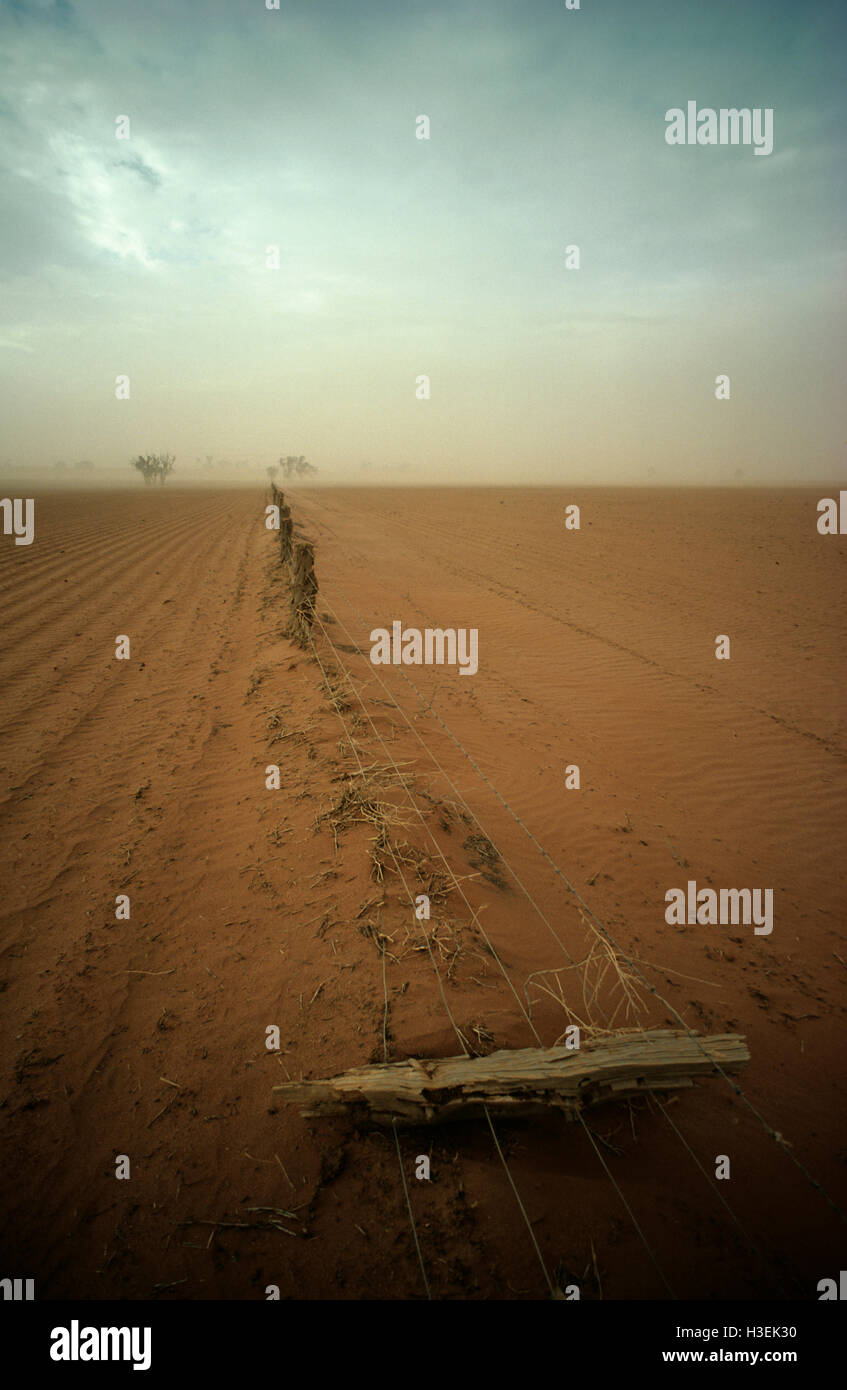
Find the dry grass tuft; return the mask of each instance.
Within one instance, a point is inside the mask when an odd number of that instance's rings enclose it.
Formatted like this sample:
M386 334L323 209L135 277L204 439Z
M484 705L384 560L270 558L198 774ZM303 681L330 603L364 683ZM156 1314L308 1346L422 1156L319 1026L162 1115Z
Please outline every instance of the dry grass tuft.
M371 856L373 865L382 864L392 848L387 831L393 826L404 826L408 823L399 808L379 794L394 785L405 784L402 775L391 775L388 769L373 767L346 777L346 785L333 806L315 816L315 831L328 824L332 832L337 852L339 834L358 824L370 824L376 829ZM382 882L381 874L375 871L375 876Z
M327 666L324 671L321 687L331 706L340 716L352 709L354 694L350 679L346 671Z
M538 1002L538 994L534 1000L530 997L530 985L557 1003L566 1015L569 1025L576 1024L582 1036L591 1038L619 1031L625 1026L636 1026L631 1021L645 1011L645 1002L635 975L610 942L580 910L580 916L587 933L587 952L582 959L563 967L532 972L523 984L530 1018L533 1004ZM577 1005L567 998L563 981L571 975L570 988L579 992ZM558 1046L567 1035L564 1030L552 1045ZM602 1009L602 1023L598 1022L598 1014Z

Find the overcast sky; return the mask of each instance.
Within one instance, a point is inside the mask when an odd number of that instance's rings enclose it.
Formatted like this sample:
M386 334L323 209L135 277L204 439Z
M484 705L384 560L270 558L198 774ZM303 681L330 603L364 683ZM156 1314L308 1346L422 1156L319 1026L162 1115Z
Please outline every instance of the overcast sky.
M15 469L85 459L122 469L134 453L170 449L185 477L206 454L263 467L283 453L303 454L338 481L715 482L844 479L845 4L724 0L586 0L573 12L560 0L282 0L279 12L255 0L1 0L0 355L4 425L0 459ZM750 146L668 146L664 112L692 100L709 107L773 107L773 154L758 157ZM115 376L129 374L131 399L115 400ZM715 377L729 374L731 400L715 400ZM430 376L431 400L416 399L416 377ZM417 116L429 116L431 139L416 139ZM580 269L566 269L566 246L579 246ZM131 139L116 139L117 117L129 116ZM279 270L266 267L267 246L279 245Z

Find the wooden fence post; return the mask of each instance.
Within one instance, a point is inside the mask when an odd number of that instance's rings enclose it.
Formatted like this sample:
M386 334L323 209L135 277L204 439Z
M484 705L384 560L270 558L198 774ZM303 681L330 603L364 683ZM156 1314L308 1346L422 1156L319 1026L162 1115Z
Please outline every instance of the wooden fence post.
M312 543L297 543L290 566L290 617L286 635L298 645L304 648L308 645L314 615L315 599L318 586L314 568L314 555Z
M279 529L280 559L283 564L291 562L293 551L293 523L290 508L284 505L280 505L280 525Z

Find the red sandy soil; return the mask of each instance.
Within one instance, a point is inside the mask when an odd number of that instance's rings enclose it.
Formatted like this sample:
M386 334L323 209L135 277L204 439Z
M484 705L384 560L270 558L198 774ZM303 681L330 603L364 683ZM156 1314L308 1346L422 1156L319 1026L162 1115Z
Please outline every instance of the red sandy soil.
M297 490L288 497L302 534L315 540L320 589L314 653L286 640L287 588L260 492L181 490L38 495L34 545L0 544L0 817L2 821L2 1272L36 1279L37 1298L262 1298L273 1283L283 1298L425 1298L393 1133L346 1118L306 1121L271 1089L288 1078L325 1076L371 1060L459 1053L454 1023L473 1052L535 1045L522 1005L545 1046L561 1036L569 1017L541 982L587 1017L574 961L599 948L570 891L497 796L507 801L638 969L643 1008L627 1019L612 971L590 1006L592 1022L677 1027L744 1034L752 1055L738 1094L718 1076L664 1101L597 1109L584 1127L560 1119L494 1123L502 1158L484 1121L397 1133L424 1266L433 1298L538 1298L576 1282L584 1299L808 1297L843 1265L843 1206L844 885L837 840L844 813L845 541L816 534L816 491ZM397 618L407 626L478 628L480 672L371 666L368 632ZM775 928L666 926L664 893L692 878L702 887L773 887ZM378 769L405 887L386 851L382 883L373 869L374 824L331 825L359 767ZM417 923L407 895L432 890L433 920ZM582 505L581 531L564 529L564 506ZM717 634L731 635L731 661L714 659ZM131 660L114 660L116 635L131 636ZM730 1181L714 1181L716 1155L731 1157ZM267 764L281 765L282 789L265 790ZM115 896L131 895L131 920L116 920ZM414 1177L420 1153L431 1156L432 1182ZM564 768L579 764L582 789L566 790ZM264 1047L272 1024L281 1028L280 1053ZM130 1156L130 1180L114 1176L119 1154Z

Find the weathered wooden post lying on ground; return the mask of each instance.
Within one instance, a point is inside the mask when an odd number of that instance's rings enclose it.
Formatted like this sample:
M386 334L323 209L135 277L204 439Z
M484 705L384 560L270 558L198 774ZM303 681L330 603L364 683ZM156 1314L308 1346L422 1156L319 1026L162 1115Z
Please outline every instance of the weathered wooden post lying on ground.
M558 1111L568 1120L577 1120L583 1111L598 1104L693 1085L694 1079L722 1072L735 1073L751 1059L743 1037L733 1034L698 1036L670 1030L620 1032L585 1042L578 1051L563 1047L497 1051L485 1057L455 1057L431 1060L411 1059L356 1068L328 1079L288 1082L272 1088L282 1103L300 1103L303 1116L320 1117L356 1112L375 1123L425 1125L492 1115L515 1118Z
M286 635L298 645L305 648L308 644L314 616L315 597L317 592L317 580L314 570L314 555L312 543L298 543L294 548L290 563L290 616Z

